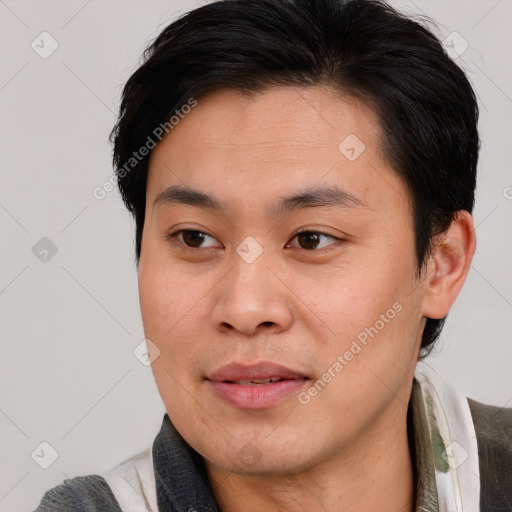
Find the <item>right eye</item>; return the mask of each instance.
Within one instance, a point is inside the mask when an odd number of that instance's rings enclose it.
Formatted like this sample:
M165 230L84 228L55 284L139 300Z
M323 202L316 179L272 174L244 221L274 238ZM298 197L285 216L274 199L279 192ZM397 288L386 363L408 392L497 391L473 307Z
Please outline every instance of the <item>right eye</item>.
M210 239L214 242L217 240L207 233L196 230L181 229L168 235L167 238L172 240L176 240L187 248L190 249L201 249L206 248L215 247L215 244L211 242L207 245L202 246L201 244L206 240Z

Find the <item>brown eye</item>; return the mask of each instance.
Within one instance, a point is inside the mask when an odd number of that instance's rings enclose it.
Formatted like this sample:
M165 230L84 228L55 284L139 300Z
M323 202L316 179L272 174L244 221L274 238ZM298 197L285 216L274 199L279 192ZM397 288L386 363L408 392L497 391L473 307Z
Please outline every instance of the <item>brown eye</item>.
M183 245L188 248L195 249L209 248L217 246L216 239L207 233L196 230L180 230L175 232L168 235L169 240L176 239ZM207 241L206 245L202 245L206 243Z
M302 231L295 235L294 239L297 239L298 244L299 248L311 251L313 251L317 249L321 249L330 245L341 239L321 232L313 231ZM325 240L328 242L330 238L331 243L326 243Z
M315 249L319 243L320 238L318 233L310 232L301 233L297 235L297 239L301 248L306 249Z
M195 248L200 247L203 242L205 238L204 233L197 231L183 231L182 236L184 243L189 246Z

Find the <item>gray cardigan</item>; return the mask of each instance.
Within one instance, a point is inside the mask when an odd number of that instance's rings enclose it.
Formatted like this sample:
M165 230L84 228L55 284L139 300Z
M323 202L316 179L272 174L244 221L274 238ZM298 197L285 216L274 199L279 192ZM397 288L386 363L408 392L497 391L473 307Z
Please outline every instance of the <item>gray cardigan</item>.
M169 416L165 413L161 429L154 441L152 451L159 512L220 512L208 481L202 457L187 444L171 423ZM501 408L487 405L468 399L477 439L480 474L480 508L482 512L512 512L512 408ZM123 512L106 480L101 475L87 475L70 479L46 492L35 512ZM415 465L415 476L417 484L415 511L420 512L439 512L433 456L425 449L428 434L425 408L420 396L419 385L415 378L409 403L408 420L409 437L415 441L411 445L411 451Z

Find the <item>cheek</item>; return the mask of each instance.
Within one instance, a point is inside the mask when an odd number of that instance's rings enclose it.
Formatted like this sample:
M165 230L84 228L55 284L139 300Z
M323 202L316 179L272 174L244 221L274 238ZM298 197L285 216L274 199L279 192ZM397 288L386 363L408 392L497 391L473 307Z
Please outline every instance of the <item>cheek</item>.
M328 324L331 332L346 338L378 319L378 315L385 312L396 301L399 294L399 285L388 273L375 273L375 264L372 271L365 265L357 265L355 261L349 268L345 264L338 268L330 269L329 276L313 279L308 283L297 294L302 293L318 316Z
M139 297L142 320L147 337L154 337L155 341L165 337L166 332L170 330L177 321L181 313L179 309L180 300L175 288L171 289L166 276L152 269L152 271L142 271L139 275Z
M186 319L187 313L192 308L195 294L198 290L196 285L192 286L189 279L165 258L165 250L155 244L147 243L141 253L138 281L140 306L142 318L145 330L150 331L153 336L164 339L170 331L178 327L181 322Z
M185 422L187 416L193 415L194 404L188 393L196 394L194 387L199 377L197 365L199 345L191 343L191 339L199 339L197 329L201 322L197 322L198 311L194 309L194 302L183 283L174 281L172 273L158 272L154 266L149 272L146 266L139 275L139 290L141 311L145 337L155 344L158 350L158 355L151 365L155 381L163 402L173 422Z
M141 258L139 269L139 297L141 313L145 336L157 346L161 355L154 361L153 365L159 377L168 380L172 386L172 378L164 373L166 369L174 374L190 376L194 374L193 362L200 356L201 344L196 341L202 340L201 331L206 324L208 312L208 302L205 296L210 287L206 281L202 287L197 279L192 287L190 277L173 265L159 258L155 250L150 257Z
M360 261L360 266L354 264L349 272L344 269L339 269L338 278L332 277L330 281L322 281L322 293L316 293L314 300L314 308L319 317L325 320L329 327L328 343L325 344L324 363L329 366L335 362L338 355L343 355L349 350L350 369L344 374L353 383L357 383L365 372L371 367L386 369L401 360L402 366L407 366L415 351L421 319L419 315L420 302L417 297L421 290L413 278L413 266L404 265L404 258L400 267L392 257L387 260Z

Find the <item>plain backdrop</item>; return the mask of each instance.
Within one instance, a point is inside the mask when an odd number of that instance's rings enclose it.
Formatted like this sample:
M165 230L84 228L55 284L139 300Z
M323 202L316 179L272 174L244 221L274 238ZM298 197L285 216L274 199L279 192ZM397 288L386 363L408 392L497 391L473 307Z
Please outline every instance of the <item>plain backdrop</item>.
M0 0L0 141L0 245L0 433L0 512L17 512L35 509L45 491L67 478L106 471L128 457L150 446L161 425L165 410L150 371L132 353L144 338L139 309L132 222L116 189L100 201L91 192L111 177L111 149L107 138L114 123L123 84L138 65L143 49L163 28L181 14L206 2L179 0L124 1L118 0ZM438 22L438 37L467 41L468 48L456 59L466 71L480 99L482 147L474 215L479 245L466 283L451 312L438 346L428 363L463 392L478 400L500 406L512 406L512 278L512 174L510 170L512 112L511 37L512 1L487 1L405 0L391 4L409 13L426 14ZM57 457L46 470L41 467Z

